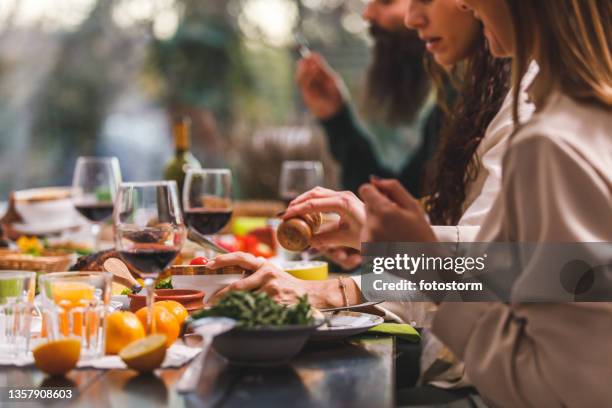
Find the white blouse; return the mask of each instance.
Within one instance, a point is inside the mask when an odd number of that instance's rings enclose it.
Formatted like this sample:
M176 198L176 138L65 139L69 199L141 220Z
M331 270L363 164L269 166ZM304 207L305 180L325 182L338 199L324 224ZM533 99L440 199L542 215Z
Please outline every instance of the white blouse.
M431 226L440 242L473 242L482 224L501 188L502 166L502 158L506 150L509 138L514 130L514 124L512 116L513 98L511 90L506 97L499 111L489 125L483 138L476 151L477 160L480 164L479 171L475 180L466 186L466 198L463 206L464 212L457 226ZM533 114L535 106L530 102L526 91L537 74L539 69L536 63L532 62L522 81L519 109L519 116L522 123L527 122Z
M464 303L442 304L434 317L432 330L465 364L466 373L482 395L498 406L609 406L612 399L610 380L612 376L612 303ZM579 103L562 94L553 93L530 121L514 137L504 158L502 191L496 200L476 239L480 241L544 242L612 242L612 109ZM512 294L514 299L529 288L526 283L546 268L529 268L516 281ZM529 262L535 264L542 261L536 255Z
M499 111L488 126L485 134L475 153L480 163L479 171L475 180L467 186L464 206L465 210L457 226L432 226L439 242L473 242L478 233L483 222L501 189L502 167L502 159L508 145L509 139L514 131L514 123L512 115L513 100L512 89L506 96ZM377 309L385 313L385 319L409 323L419 327L425 327L429 325L436 308L425 302L416 303L404 302L385 302L378 305ZM522 122L529 121L536 107L529 101L527 90L540 69L536 63L532 62L522 81L519 108L519 116ZM361 276L352 277L357 285L361 288Z

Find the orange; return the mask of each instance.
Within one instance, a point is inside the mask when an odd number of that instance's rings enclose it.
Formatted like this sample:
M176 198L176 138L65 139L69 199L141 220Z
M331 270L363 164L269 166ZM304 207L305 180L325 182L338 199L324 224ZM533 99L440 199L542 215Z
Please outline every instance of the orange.
M136 370L142 373L152 372L155 369L161 366L164 360L166 352L166 343L167 339L165 335L155 334L136 341L131 343L120 351L119 356L129 368Z
M165 307L154 305L155 329L154 334L165 334L167 339L166 346L170 347L178 337L180 331L180 327L179 323L174 315L168 311ZM143 327L147 328L147 317L148 311L146 306L136 312L136 316L141 320Z
M189 315L187 309L180 303L176 301L172 300L166 300L164 301L160 301L155 303L156 306L162 306L165 308L175 316L181 326L185 320Z
M73 338L68 338L59 340L47 342L39 345L33 349L33 355L36 367L48 374L53 375L62 375L66 373L76 366L80 357L81 343L79 339Z
M139 319L134 313L121 311L116 311L107 316L106 321L106 354L117 354L124 347L134 341L145 337L145 332L144 327Z

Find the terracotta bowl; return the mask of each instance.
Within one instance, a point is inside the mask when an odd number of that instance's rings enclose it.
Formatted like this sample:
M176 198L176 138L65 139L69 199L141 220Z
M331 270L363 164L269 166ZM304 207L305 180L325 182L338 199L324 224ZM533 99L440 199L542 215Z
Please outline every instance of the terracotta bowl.
M155 301L172 300L179 302L190 312L204 308L203 307L204 292L199 290L185 289L157 289L155 292ZM133 313L146 305L146 296L143 289L140 294L129 294L130 302L130 309Z

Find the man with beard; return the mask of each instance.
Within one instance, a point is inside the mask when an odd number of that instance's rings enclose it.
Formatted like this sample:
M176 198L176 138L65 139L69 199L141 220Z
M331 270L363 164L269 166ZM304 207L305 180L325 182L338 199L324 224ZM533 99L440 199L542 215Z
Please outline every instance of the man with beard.
M419 147L408 156L398 173L390 169L378 159L366 130L361 126L350 108L345 87L339 77L326 63L320 55L313 53L303 58L298 64L296 77L304 102L313 115L317 117L325 131L332 154L342 167L342 188L356 192L361 184L368 182L371 175L387 178L397 178L415 197L420 197L420 186L425 170L425 164L434 152L443 118L443 114L440 108L432 106L430 95L430 82L423 62L425 51L424 44L418 37L415 31L406 28L403 19L408 0L370 0L363 14L363 18L370 23L370 32L375 42L373 60L368 70L363 95L363 110L370 119L381 121L388 126L396 126L406 138L421 139Z

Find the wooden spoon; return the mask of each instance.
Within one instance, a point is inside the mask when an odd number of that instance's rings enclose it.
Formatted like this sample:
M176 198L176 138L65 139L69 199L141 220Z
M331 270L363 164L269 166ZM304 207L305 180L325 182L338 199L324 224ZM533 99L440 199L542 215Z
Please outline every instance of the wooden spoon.
M142 290L142 286L138 282L132 275L127 267L124 262L117 258L109 258L104 262L103 266L106 271L113 274L113 281L128 287L134 295Z

